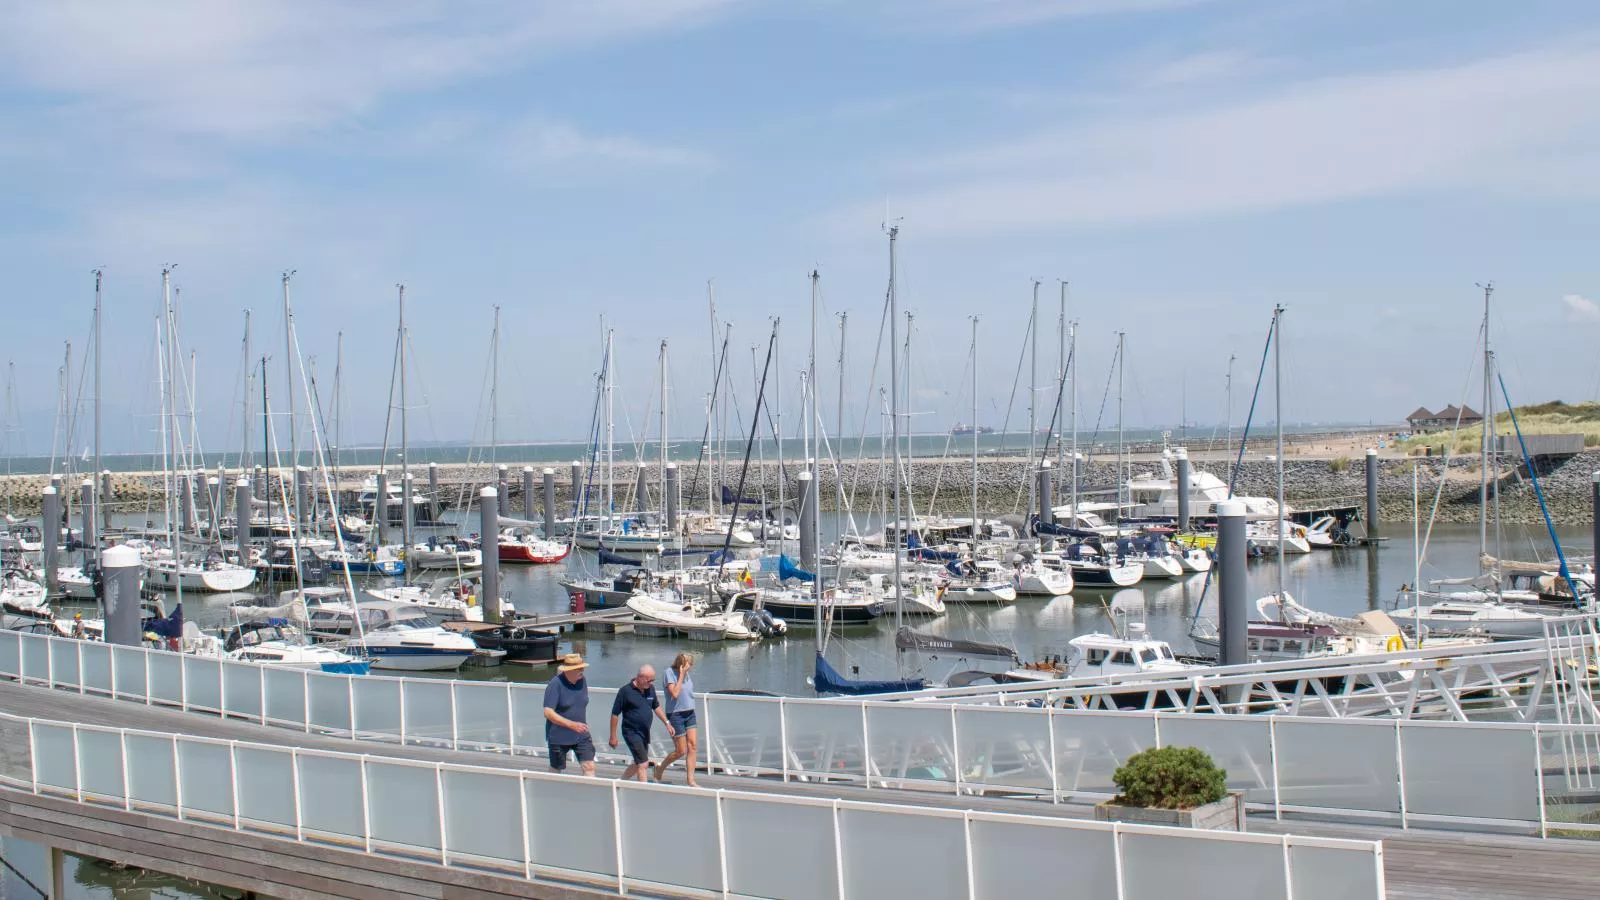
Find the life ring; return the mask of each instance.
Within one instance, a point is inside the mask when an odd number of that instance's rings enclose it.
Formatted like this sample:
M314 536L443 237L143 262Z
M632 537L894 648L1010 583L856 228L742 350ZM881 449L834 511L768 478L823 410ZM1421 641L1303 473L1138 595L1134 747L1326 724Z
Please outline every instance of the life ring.
M1403 641L1400 635L1390 635L1387 640L1385 646L1387 652L1393 653L1403 651Z

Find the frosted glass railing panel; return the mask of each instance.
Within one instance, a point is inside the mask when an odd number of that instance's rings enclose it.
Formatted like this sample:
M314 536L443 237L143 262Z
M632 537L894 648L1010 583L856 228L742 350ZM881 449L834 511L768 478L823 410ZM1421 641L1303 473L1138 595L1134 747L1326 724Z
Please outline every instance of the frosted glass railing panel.
M740 774L783 771L782 726L782 703L776 699L714 695L704 695L697 700L703 710L700 719L700 746L708 761L721 768L736 767ZM666 732L658 725L652 729L652 737L657 732Z
M295 833L295 810L293 758L290 752L240 746L235 749L236 777L238 792L239 815L241 819L269 827L273 831Z
M1050 716L1055 738L1058 789L1065 792L1117 793L1112 778L1114 771L1132 754L1155 747L1154 719L1150 717L1078 712L1059 712Z
M1600 796L1593 790L1600 782L1600 727L1542 725L1539 730L1540 764L1544 774L1542 788L1545 795L1545 812L1551 835L1573 836L1571 829L1562 830L1560 823L1600 823Z
M817 701L784 703L784 713L791 769L829 777L861 777L865 775L865 724L860 705Z
M1113 832L1106 828L1081 828L973 817L970 822L975 896L980 897L1014 898L1055 895L1041 883L1040 861L1047 861L1047 884L1059 886L1061 895L1088 898L1115 898L1118 894Z
M184 683L183 660L179 654L145 652L144 656L148 671L148 693L151 700L180 706L184 700Z
M956 708L956 730L959 740L959 756L962 782L1048 791L1052 786L1052 767L1049 717L1036 710L1009 708Z
M0 718L0 745L17 748L22 748L20 752L10 753L0 753L0 776L24 784L31 784L33 776L32 755L28 749L29 743L29 723L25 720L6 718Z
M81 684L76 641L52 641L47 643L47 652L50 658L49 663L52 679L55 684L73 686Z
M783 897L789 900L827 900L839 894L832 804L823 803L816 805L783 804L746 797L726 796L723 801L724 828L729 892L736 896L763 897Z
M1123 885L1122 900L1231 900L1288 897L1282 845L1275 841L1262 843L1188 837L1181 833L1121 833Z
M1400 812L1397 738L1394 723L1366 725L1357 722L1284 717L1274 723L1280 800L1283 805L1389 812Z
M453 740L451 690L448 682L416 679L404 679L402 689L406 739L409 742L449 743Z
M526 779L524 783L531 859L535 866L590 874L616 876L615 824L611 782L574 777L558 779ZM692 840L701 840L705 836L697 835Z
M839 812L840 838L844 862L845 899L854 900L894 897L913 897L919 900L965 900L969 897L964 848L964 822L958 813L947 818L924 812L912 814L844 807Z
M402 728L401 699L401 681L389 678L373 678L369 676L353 678L349 687L353 698L355 727L363 738L392 737L399 741Z
M376 842L437 852L440 848L440 811L438 791L438 772L433 768L369 761L365 763L367 784L368 814L372 840Z
M514 865L517 872L522 872L524 855L521 788L519 776L445 770L443 774L445 840L450 859L469 858Z
M262 672L268 667L254 664L223 662L221 668L225 709L228 715L259 719L262 713Z
M696 840L689 836L702 835L711 838L718 834L716 794L644 786L627 786L620 790L618 798L622 825L623 871L629 880L706 890L721 890L721 865L716 839Z
M543 688L518 686L513 686L511 707L512 717L512 746L520 750L545 747L545 721L543 713Z
M510 743L510 709L507 684L454 682L453 687L456 711L456 733L462 746L472 745L504 746ZM609 713L609 702L602 712ZM591 717L591 721L598 723L599 719Z
M75 791L78 785L76 771L73 732L71 728L35 722L32 728L32 749L35 777L39 785Z
M305 706L307 687L305 680L309 675L301 671L279 667L264 667L263 673L266 695L265 715L269 722L299 727L306 722L306 710Z
M1378 859L1372 851L1318 846L1296 845L1291 838L1290 852L1290 870L1293 900L1382 900L1383 895L1378 886Z
M184 654L173 654L181 659L184 677L186 681L187 708L215 711L220 711L222 706L221 666L220 661Z
M120 733L115 731L102 731L91 729L79 729L77 736L77 760L82 792L113 799L120 803L126 795L127 786L124 782L123 753Z
M1539 821L1539 785L1535 769L1537 757L1534 739L1525 728L1459 725L1441 726L1409 722L1400 726L1407 814Z
M364 842L364 829L361 768L359 760L302 754L297 754L303 830Z
M11 675L20 674L21 670L21 654L20 643L23 635L17 631L5 630L0 632L0 673Z
M86 690L90 692L109 694L113 691L113 674L112 651L114 645L98 642L83 641L79 644L80 654L81 682Z
M230 819L234 816L233 776L229 744L179 740L178 745L178 768L182 805L186 815L205 813Z
M129 733L124 737L128 778L128 795L132 805L170 809L177 807L177 791L174 742L170 739ZM278 788L286 792L288 788Z
M1215 763L1226 771L1228 790L1244 792L1246 801L1271 803L1273 798L1273 767L1271 725L1266 719L1196 715L1173 716L1163 715L1158 722L1161 746L1195 746L1209 753Z
M317 673L311 673L309 677L308 690L310 702L311 729L343 734L352 733L352 717L349 678Z
M956 777L954 718L950 707L904 704L867 705L867 737L874 777L895 780L955 782Z
M50 642L48 638L40 635L18 634L21 640L20 649L21 673L26 678L47 681L50 677Z
M142 700L147 696L146 661L147 654L138 648L115 645L108 645L111 650L113 666L118 696Z

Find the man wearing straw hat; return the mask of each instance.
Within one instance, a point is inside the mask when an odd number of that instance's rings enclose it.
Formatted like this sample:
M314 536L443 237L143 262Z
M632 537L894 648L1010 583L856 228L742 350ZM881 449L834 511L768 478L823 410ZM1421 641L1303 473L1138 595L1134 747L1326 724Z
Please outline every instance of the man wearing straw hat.
M588 689L584 674L587 664L579 654L569 653L562 657L558 666L558 675L546 685L543 704L551 769L556 772L565 772L568 753L576 755L584 776L595 775L595 750L586 721Z

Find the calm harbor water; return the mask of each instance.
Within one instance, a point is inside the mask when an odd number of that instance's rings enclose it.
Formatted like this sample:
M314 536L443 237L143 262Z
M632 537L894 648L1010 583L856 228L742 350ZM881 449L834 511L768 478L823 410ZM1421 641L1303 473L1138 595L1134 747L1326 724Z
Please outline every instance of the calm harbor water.
M1204 601L1203 615L1215 616L1215 584L1207 591L1205 574L1172 581L1147 581L1121 592L1078 590L1072 598L1021 598L1013 604L971 606L947 602L948 614L939 618L907 618L909 625L931 634L1003 644L1014 648L1024 660L1068 652L1067 640L1084 633L1110 630L1109 607L1142 609L1150 634L1170 642L1178 652L1192 651L1188 625ZM752 642L693 643L627 634L568 633L562 648L582 653L591 662L590 677L596 685L621 685L644 662L663 668L679 650L689 650L698 656L697 682L703 689L738 688L801 696L812 694L806 679L813 671L815 640L812 629L796 628L783 638ZM1391 605L1399 588L1413 581L1413 543L1408 523L1389 523L1385 533L1393 536L1380 547L1331 550L1287 558L1285 577L1287 589L1302 604L1332 613L1348 615ZM561 565L501 567L503 588L523 614L565 613L569 602L558 582L571 570L595 573L594 555L578 552ZM872 625L835 629L828 642L827 658L844 673L858 666L861 678L891 677L896 673L892 612ZM1429 542L1423 580L1470 575L1476 573L1477 527L1439 524ZM1551 556L1543 529L1506 526L1502 533L1507 558L1532 559ZM546 668L508 665L491 668L463 668L459 678L545 682L552 672ZM187 615L207 629L229 623L228 597L186 597ZM1269 594L1276 588L1277 566L1272 560L1257 560L1250 565L1250 597ZM1590 541L1587 528L1560 530L1563 543L1587 554ZM836 534L841 519L824 513L824 529ZM938 680L949 673L931 667L921 674Z

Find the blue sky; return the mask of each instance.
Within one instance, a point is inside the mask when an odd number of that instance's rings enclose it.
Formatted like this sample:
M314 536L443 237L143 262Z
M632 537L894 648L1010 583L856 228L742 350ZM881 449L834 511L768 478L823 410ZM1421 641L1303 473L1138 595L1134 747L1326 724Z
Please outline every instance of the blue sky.
M293 268L297 328L324 392L331 387L335 333L345 333L346 443L379 440L386 412L397 282L407 283L415 357L414 438L483 438L482 387L493 306L503 307L501 435L522 440L576 437L586 430L602 313L617 330L620 434L640 433L654 400L656 346L670 341L672 432L698 435L710 371L707 280L733 333L741 402L748 410L751 349L782 316L785 404L797 402L812 267L822 272L825 359L834 359L833 313L849 311L849 418L860 420L886 279L885 219L901 221L902 307L916 312L913 386L919 431L967 418L968 315L980 314L980 420L1000 425L1018 365L1032 279L1042 279L1045 370L1054 365L1058 279L1067 279L1080 335L1080 397L1092 425L1119 329L1128 332L1127 421L1141 425L1193 422L1219 421L1229 355L1246 391L1273 302L1285 304L1286 419L1395 421L1416 407L1469 400L1483 280L1497 283L1494 337L1514 400L1592 399L1600 382L1600 280L1592 264L1600 120L1600 8L1582 3L1181 0L796 0L591 0L584 2L254 0L0 4L0 247L6 332L30 451L48 450L63 342L85 346L95 265L106 266L108 442L119 448L155 446L154 332L162 264L178 263L185 349L195 352L200 435L210 449L237 442L243 309L255 310L257 343L282 366L279 272ZM821 388L831 411L834 377L826 365Z

